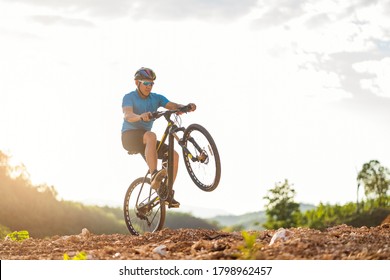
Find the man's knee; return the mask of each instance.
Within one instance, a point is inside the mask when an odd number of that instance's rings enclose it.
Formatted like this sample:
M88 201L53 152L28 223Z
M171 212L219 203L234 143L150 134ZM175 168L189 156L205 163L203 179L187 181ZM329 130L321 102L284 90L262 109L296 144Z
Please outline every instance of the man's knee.
M149 143L153 144L156 143L157 139L156 134L153 132L149 131L145 133L143 138L144 142L144 144L148 144Z

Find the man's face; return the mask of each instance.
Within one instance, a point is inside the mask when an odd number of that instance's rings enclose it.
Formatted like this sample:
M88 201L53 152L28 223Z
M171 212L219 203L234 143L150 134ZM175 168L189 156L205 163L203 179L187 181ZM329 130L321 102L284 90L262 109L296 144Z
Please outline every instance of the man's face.
M145 95L149 95L152 89L154 83L153 80L149 79L145 79L141 80L137 80L135 81L137 86L140 88L141 92Z

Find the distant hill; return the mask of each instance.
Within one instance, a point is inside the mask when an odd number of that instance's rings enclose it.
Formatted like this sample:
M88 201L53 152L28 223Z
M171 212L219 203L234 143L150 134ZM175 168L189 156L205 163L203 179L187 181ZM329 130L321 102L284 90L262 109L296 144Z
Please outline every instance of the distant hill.
M265 229L261 226L266 220L265 211L259 211L257 212L253 212L240 215L224 215L216 216L207 220L210 222L216 222L221 228L226 227L241 227L245 230L260 230Z
M206 219L211 223L217 223L221 227L240 227L244 230L264 230L264 227L261 225L266 222L267 217L266 216L265 211L256 211L258 212L253 212L240 215L219 215L212 218ZM300 211L303 212L316 208L314 205L301 203L300 206Z
M195 217L190 214L171 211L168 211L167 214L164 227L166 227L172 229L188 228L197 229L201 228L204 229L213 229L215 230L219 228L213 223L204 219Z
M300 203L300 210L301 212L305 212L309 210L312 210L316 208L316 206L311 204Z

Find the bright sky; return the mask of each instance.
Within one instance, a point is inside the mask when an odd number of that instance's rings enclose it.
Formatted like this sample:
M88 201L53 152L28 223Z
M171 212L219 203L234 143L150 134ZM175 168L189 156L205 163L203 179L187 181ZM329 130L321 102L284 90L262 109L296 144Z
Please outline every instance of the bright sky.
M70 0L0 0L0 150L12 156L15 161L24 163L34 183L53 185L63 199L102 205L120 206L129 183L147 172L141 156L129 156L121 146L120 133L123 118L121 104L123 95L134 89L133 73L142 66L152 67L158 75L153 91L163 94L172 101L184 104L197 103L198 111L182 116L183 124L198 123L206 127L213 136L219 148L222 161L222 178L219 187L212 193L204 193L194 185L181 164L176 185L176 197L181 203L183 212L192 209L194 214L205 215L199 208L211 208L207 215L226 213L236 214L264 210L263 196L279 182L287 178L297 192L296 201L316 204L320 202L341 203L356 200L356 176L363 163L375 159L390 168L390 1L268 0L175 0L159 1L119 0L111 1ZM155 131L160 135L165 124L162 120L155 123Z

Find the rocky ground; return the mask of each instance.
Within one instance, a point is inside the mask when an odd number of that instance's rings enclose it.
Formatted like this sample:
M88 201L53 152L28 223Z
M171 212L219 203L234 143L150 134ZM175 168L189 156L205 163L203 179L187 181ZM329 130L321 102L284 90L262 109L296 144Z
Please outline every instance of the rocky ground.
M143 260L173 259L188 260L223 260L246 259L259 259L280 260L284 259L345 260L378 260L382 259L390 260L390 221L379 226L370 228L365 227L355 228L344 225L337 226L321 231L312 229L298 228L249 232L245 239L241 232L229 233L225 232L199 229L181 229L177 230L165 229L156 233L149 233L142 236L122 235L118 234L108 235L96 235L85 229L78 235L64 236L54 236L50 238L42 239L31 238L19 242L8 240L0 241L0 259L26 259L30 260L41 259L47 260L54 259L64 259L65 254L71 258L81 252L85 253L86 258L95 260L116 259L128 260L132 259Z

